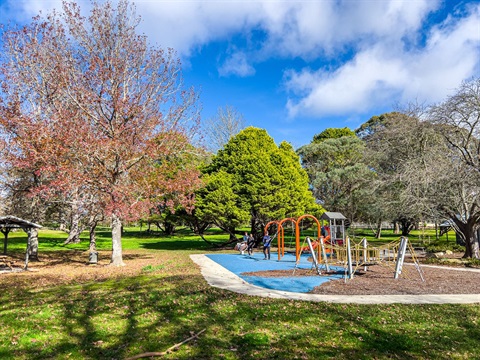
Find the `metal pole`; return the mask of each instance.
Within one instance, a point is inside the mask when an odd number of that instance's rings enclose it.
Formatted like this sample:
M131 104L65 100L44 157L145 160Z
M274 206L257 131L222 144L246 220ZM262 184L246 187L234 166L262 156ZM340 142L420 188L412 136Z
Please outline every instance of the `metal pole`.
M397 260L394 277L396 279L398 279L399 275L401 274L405 256L406 248L408 240L407 238L402 237L401 239L397 256Z
M316 268L318 274L320 275L320 272L317 259L315 252L313 248L313 246L309 237L306 237L306 240L309 247L310 251L312 255L313 262Z
M320 242L322 254L326 267L326 271L329 272L328 258L326 253L324 241L324 237L322 235L319 240Z
M351 250L350 241L349 237L346 237L347 247L347 253L348 271L348 275L349 279L352 279L353 277L353 271L351 254Z

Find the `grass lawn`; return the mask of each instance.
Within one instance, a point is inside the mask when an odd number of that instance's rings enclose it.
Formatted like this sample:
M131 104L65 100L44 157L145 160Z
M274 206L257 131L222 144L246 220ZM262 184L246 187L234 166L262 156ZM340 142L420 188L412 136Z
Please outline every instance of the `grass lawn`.
M88 258L88 241L86 233L81 244L62 246L65 235L54 231L40 231L40 263L30 263L38 271L13 274L0 274L0 359L124 359L144 352L163 351L206 328L199 338L188 342L161 358L170 359L478 359L480 348L480 305L352 305L304 302L252 297L210 287L190 259L189 254L214 251L200 239L185 232L172 237L151 236L134 229L125 232L123 239L125 268L107 267L110 247L108 229L98 233L99 266L86 265ZM25 235L19 232L10 234L9 253L21 261L25 248Z

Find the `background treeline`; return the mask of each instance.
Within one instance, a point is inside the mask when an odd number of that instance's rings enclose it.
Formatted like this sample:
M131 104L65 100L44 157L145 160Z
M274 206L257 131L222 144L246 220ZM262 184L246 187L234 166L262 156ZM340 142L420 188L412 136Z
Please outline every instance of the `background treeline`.
M307 213L318 215L324 210L341 212L352 222L370 223L380 238L384 222L393 223L404 236L420 223L429 222L439 224L448 220L466 244L466 256L478 258L480 223L480 177L479 102L480 80L476 79L463 84L455 94L440 104L426 108L413 108L372 117L356 130L331 128L313 136L312 141L296 150L286 142L277 145L265 130L252 127L243 128L241 116L231 108L220 110L217 117L208 121L216 132L223 130L224 145L217 143L216 148L206 151L192 145L191 150L172 160L176 167L182 168L194 165L201 173L202 186L191 195L196 204L189 208L180 205L168 206L165 199L138 220L151 230L151 225L166 234L173 234L178 226L187 226L206 241L205 231L214 225L228 233L232 243L239 235L239 228L249 227L251 232L260 238L265 224L271 220L297 216ZM27 190L34 185L35 178L19 173L13 178L17 188L23 184L21 192L9 186L7 211L43 223L52 224L70 233L67 241L78 241L78 234L92 223L92 214L87 207L82 207L69 199L51 201L31 196Z
M259 238L267 221L309 213L318 215L324 210L343 212L349 220L377 224L377 235L381 233L380 223L387 221L397 223L405 235L420 221L450 221L466 244L466 256L479 258L480 206L480 78L467 81L442 103L425 107L414 107L373 117L355 130L333 128L312 136L312 141L296 150L285 141L277 145L265 130L246 126L243 117L233 108L220 109L216 117L203 121L200 117L197 92L193 88L185 89L176 52L149 45L145 36L136 33L140 20L131 4L125 0L117 2L94 3L90 17L83 17L76 3L63 3L62 10L33 18L31 23L21 27L7 25L2 32L0 68L0 157L3 213L14 215L42 224L54 224L69 234L65 242L78 242L80 233L88 228L90 235L90 249L95 250L95 229L100 222L107 222L112 228L112 264L122 265L121 229L126 222L143 220L157 225L166 233L173 233L178 224L186 224L202 236L207 228L214 225L229 234L232 242L238 236L237 229L246 225Z

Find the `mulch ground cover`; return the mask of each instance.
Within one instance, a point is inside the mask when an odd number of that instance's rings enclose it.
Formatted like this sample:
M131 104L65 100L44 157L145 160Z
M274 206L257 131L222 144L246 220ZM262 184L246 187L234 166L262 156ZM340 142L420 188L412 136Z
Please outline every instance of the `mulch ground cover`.
M315 288L311 293L318 294L353 295L376 295L417 294L480 294L480 272L466 271L444 268L420 266L422 277L413 264L405 264L401 275L395 280L394 275L394 270L393 266L379 265L368 266L367 271L358 268L353 279L330 280ZM290 271L264 271L251 273L247 275L266 277L307 276L311 276L316 274L314 270L297 269L294 273Z

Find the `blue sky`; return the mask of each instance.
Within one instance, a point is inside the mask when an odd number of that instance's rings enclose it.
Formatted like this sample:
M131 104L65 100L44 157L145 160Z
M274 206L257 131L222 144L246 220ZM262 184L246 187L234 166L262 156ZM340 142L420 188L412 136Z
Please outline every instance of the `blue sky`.
M219 107L232 106L245 117L247 124L266 129L277 143L285 140L298 147L311 141L313 136L329 127L347 127L354 129L373 116L394 110L396 106L413 102L430 104L441 101L454 92L463 80L480 76L480 1L430 0L352 0L284 1L266 0L261 1L136 0L137 12L143 19L140 30L146 33L152 44L175 48L183 62L185 82L201 90L202 117L206 119L214 116ZM61 0L0 0L0 22L15 21L23 24L39 12L61 7ZM82 9L89 10L89 1L77 1Z

